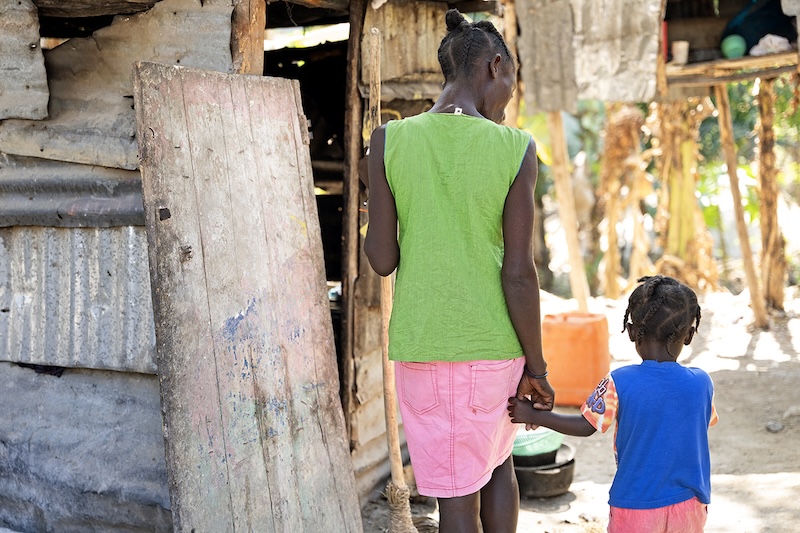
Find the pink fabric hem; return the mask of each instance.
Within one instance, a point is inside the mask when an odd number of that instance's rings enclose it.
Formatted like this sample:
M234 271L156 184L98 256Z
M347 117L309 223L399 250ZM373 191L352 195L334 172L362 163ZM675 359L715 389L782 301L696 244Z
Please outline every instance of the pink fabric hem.
M462 487L458 487L454 489L448 489L432 487L422 487L417 480L417 490L421 496L444 498L452 498L464 496L477 492L485 486L490 480L494 470L505 462L511 454L512 446L508 449L508 454L503 458L499 459L490 472L481 477L478 481L468 486Z
M608 533L703 533L707 518L707 505L702 503L696 497L668 506L651 509L633 509L610 507Z

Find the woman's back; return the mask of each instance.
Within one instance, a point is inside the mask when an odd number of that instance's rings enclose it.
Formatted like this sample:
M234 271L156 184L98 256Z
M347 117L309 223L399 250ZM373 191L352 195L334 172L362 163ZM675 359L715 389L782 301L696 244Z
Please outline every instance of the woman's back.
M517 174L530 140L527 133L472 116L439 113L424 114L387 124L384 156L387 180L394 197L399 225L400 262L398 266L396 293L390 333L390 355L391 359L411 361L442 360L509 359L521 355L522 351L507 312L500 276L503 257L503 213L507 194Z

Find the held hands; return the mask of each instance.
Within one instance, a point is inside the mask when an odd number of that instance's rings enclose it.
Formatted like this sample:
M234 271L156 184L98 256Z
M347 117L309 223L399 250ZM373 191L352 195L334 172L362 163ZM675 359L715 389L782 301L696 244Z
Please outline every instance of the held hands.
M551 411L553 409L555 392L549 383L546 378L533 378L526 373L523 373L517 390L516 399L521 400L525 400L529 397L533 408L539 410ZM530 423L526 423L526 430L536 429L536 425ZM509 402L514 406L520 402ZM510 411L510 416L514 417L514 413Z

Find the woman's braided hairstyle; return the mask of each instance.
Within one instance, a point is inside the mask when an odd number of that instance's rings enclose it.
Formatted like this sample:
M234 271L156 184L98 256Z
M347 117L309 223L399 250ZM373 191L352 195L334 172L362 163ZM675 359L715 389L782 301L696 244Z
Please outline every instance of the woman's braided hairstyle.
M474 23L469 23L457 9L449 9L446 14L447 35L442 40L438 50L438 59L446 81L451 81L462 75L470 75L477 60L486 56L488 52L493 53L500 53L505 60L513 60L503 38L491 22L484 20Z
M629 299L623 322L623 333L627 326L629 317L632 324L637 327L636 343L644 338L648 338L665 343L669 355L669 346L679 335L683 335L694 322L695 328L699 327L701 312L694 290L672 278L658 275L643 277L636 281L643 283L635 289Z

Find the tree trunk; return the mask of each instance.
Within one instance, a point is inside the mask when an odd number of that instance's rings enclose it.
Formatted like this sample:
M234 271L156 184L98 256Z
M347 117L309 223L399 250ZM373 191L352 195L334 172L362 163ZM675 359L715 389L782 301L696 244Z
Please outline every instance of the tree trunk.
M756 327L767 328L769 324L764 301L755 268L744 217L737 172L737 160L728 92L726 85L719 85L715 87L721 143L725 156L728 173L741 252L751 299L751 304L754 314Z
M774 79L761 79L758 92L759 128L759 146L760 210L762 246L761 259L762 283L766 305L772 309L783 310L784 290L784 279L786 274L785 241L779 226L777 205L779 194L775 153L774 154L775 137L773 127L775 111L775 101L773 89Z

